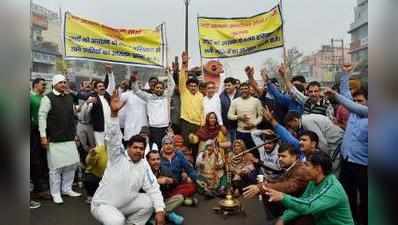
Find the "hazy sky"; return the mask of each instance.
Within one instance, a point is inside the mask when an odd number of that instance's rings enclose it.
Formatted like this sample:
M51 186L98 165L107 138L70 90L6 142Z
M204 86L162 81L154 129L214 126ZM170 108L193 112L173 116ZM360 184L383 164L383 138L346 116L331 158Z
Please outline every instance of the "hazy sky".
M58 12L60 6L63 12L68 10L73 14L111 26L118 27L135 28L154 27L161 23L166 22L169 47L169 62L184 49L184 27L185 19L184 0L64 0L33 0L33 2ZM319 49L322 44L329 44L331 38L344 39L347 47L350 42L350 36L347 32L354 19L354 7L357 0L283 0L284 10L286 47L291 47L295 46L305 53L309 54ZM254 15L268 10L277 4L278 0L247 0L243 1L229 0L191 0L189 21L190 33L189 50L192 60L190 65L200 65L197 26L196 19L197 15L212 17L244 17ZM269 56L281 60L282 49L276 49L257 53L252 55L236 58L221 60L225 65L226 73L233 76L243 78L243 70L246 65L253 65L258 69Z

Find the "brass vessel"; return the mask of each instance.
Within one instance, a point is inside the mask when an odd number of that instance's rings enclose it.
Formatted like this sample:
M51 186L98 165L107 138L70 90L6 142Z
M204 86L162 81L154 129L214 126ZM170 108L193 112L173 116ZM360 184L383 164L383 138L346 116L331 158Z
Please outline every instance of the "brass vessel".
M234 208L239 206L240 204L239 200L234 199L232 195L231 194L227 194L225 199L219 201L219 205L224 208Z

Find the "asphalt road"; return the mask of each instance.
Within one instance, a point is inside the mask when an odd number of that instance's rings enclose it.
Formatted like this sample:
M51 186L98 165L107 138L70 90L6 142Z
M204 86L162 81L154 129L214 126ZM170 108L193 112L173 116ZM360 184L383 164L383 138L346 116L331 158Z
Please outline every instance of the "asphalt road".
M198 207L181 207L176 211L180 214L183 215L185 219L184 224L187 225L271 225L272 223L266 219L262 204L258 199L243 200L242 202L247 216L241 215L231 215L224 218L223 215L217 214L211 209L216 206L219 199L205 200L199 196L200 203ZM56 205L50 201L41 201L42 206L40 208L31 210L30 225L101 225L92 216L89 210L89 205L84 202L84 197L74 198L64 197L64 205Z

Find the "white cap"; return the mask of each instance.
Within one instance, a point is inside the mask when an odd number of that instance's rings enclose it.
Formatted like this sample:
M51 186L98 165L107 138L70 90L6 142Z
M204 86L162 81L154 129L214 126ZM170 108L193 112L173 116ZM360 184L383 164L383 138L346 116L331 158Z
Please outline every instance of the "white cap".
M54 76L52 80L52 85L54 86L59 83L59 82L66 81L66 80L65 76L61 75L62 74L58 74Z
M152 150L159 151L158 146L156 143L153 143L151 149Z

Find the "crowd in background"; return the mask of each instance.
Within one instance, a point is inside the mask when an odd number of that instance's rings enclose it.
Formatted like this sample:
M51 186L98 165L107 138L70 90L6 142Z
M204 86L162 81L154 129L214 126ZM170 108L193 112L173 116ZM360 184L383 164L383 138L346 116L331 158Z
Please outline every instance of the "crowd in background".
M31 208L41 207L38 201L51 200L57 204L63 204L63 196L80 197L81 193L72 190L74 182L84 191L85 201L90 204L93 216L105 225L163 223L162 215L175 225L183 223L183 215L176 214L175 209L183 205L194 206L198 204L198 195L203 195L207 199L224 196L230 193L236 197L251 198L262 195L267 218L274 218L277 224L362 224L367 224L367 209L368 123L367 88L357 80L351 78L352 65L341 65L342 75L340 81L332 88L324 87L317 81L307 82L303 76L290 77L286 66L281 64L278 69L278 79L270 78L265 68L259 71L262 80L261 85L254 79L255 68L248 66L244 70L247 80L241 81L224 73L220 84L213 81L201 81L189 71L187 53L181 55L181 66L174 64L166 70L167 82L162 82L156 77L151 77L146 86L140 85L137 72L133 72L130 78L116 84L111 65L106 65L105 80L83 80L76 91L63 75L55 75L50 84L41 78L33 80L30 98L31 120ZM45 93L46 85L52 85L50 93Z

